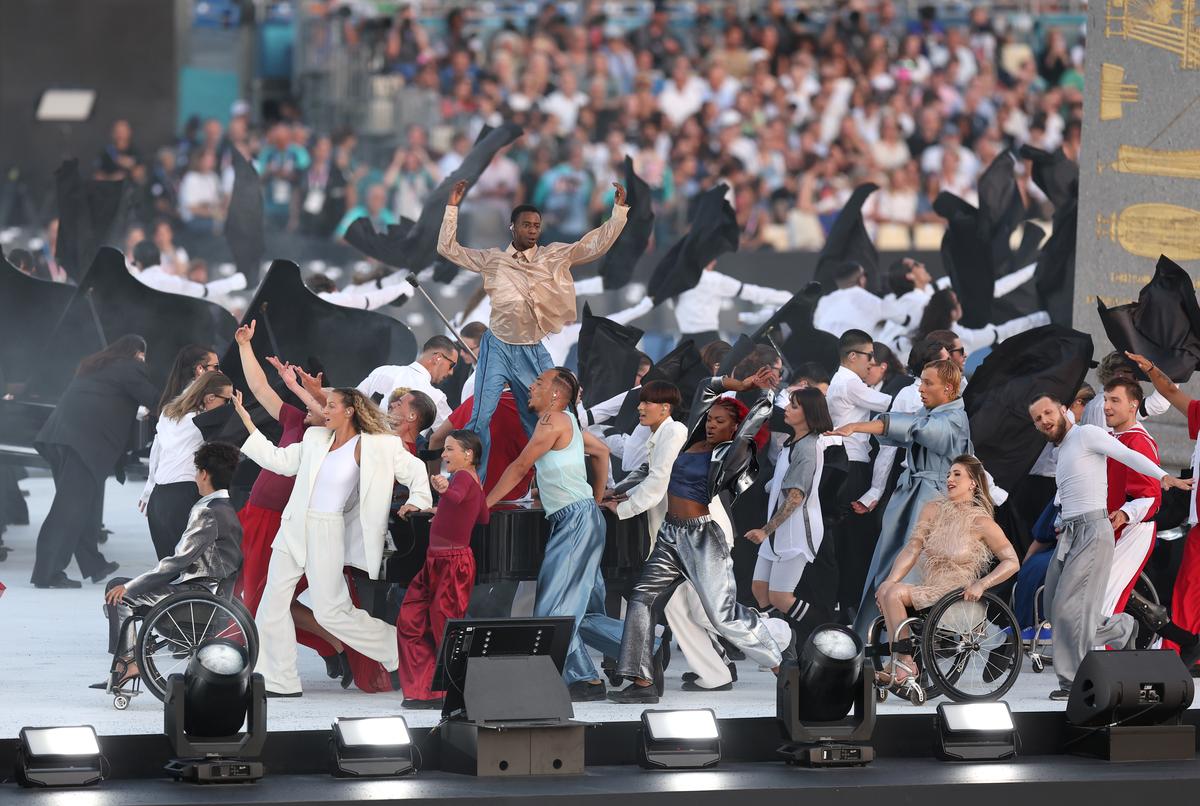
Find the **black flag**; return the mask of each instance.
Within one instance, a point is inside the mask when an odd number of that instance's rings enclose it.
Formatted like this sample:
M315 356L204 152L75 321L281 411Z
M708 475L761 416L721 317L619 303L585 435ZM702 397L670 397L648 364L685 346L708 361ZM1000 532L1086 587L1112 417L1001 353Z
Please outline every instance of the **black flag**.
M1027 475L1046 444L1044 437L1033 425L1027 408L1034 393L1049 393L1068 403L1073 399L1087 372L1093 351L1092 336L1053 324L1020 333L996 345L974 374L964 396L975 453L1000 486L1010 491Z
M429 195L423 204L420 216L406 238L403 253L407 260L406 267L413 271L419 271L439 260L437 249L437 240L446 206L452 189L459 180L468 181L467 192L474 185L500 149L511 143L523 134L523 128L513 123L506 122L500 126L481 135L460 166L440 183ZM454 275L453 271L442 271L437 279L444 281Z
M1039 254L1035 276L1035 285L1041 306L1055 323L1070 327L1073 319L1073 301L1075 281L1075 253L1077 229L1079 173L1078 164L1066 157L1061 148L1051 154L1025 145L1021 150L1021 156L1032 161L1032 179L1054 205L1052 233Z
M813 316L817 302L823 293L819 283L811 282L798 292L750 337L753 342L771 345L781 352L788 377L802 363L814 362L826 369L832 376L840 364L837 336L818 329L813 324Z
M638 261L645 252L652 234L654 218L651 187L634 172L632 159L627 156L624 163L624 181L627 193L626 202L629 207L626 225L610 249L601 259L597 273L603 278L605 290L615 290L623 287L629 283Z
M1137 302L1110 308L1097 298L1098 312L1107 336L1117 350L1138 353L1149 359L1176 383L1185 383L1200 364L1200 310L1191 278L1182 268L1165 256L1160 256L1153 279L1140 291Z
M409 265L405 254L406 239L415 223L408 219L402 219L399 224L389 225L385 234L378 233L369 217L360 217L351 223L345 233L344 240L361 253L389 267L400 268Z
M579 379L583 392L584 407L590 407L628 390L633 386L641 356L636 346L643 334L643 330L627 325L622 325L603 317L592 315L589 305L584 303L578 346L579 364Z
M1015 179L1015 163L1008 151L1000 153L978 180L979 208L947 192L940 192L934 202L934 210L948 221L941 251L944 266L950 278L962 309L961 323L964 327L981 328L993 322L994 281L1013 262L1009 238L1021 219L1023 210Z
M702 362L697 346L690 338L678 344L672 351L653 365L643 377L642 385L654 380L666 381L676 385L682 394L680 411L671 413L674 420L688 422L692 398L697 387L702 380L711 376L711 369ZM612 433L630 433L638 424L637 395L628 395L613 423Z
M265 251L264 216L263 192L259 175L238 149L234 148L232 152L234 179L224 231L224 235L238 271L245 275L249 289L254 289L258 284L260 269Z
M822 295L837 289L835 278L838 267L847 262L857 263L863 267L867 275L869 285L877 282L879 255L865 227L862 216L862 207L866 200L880 186L867 182L856 187L832 225L824 246L820 252L814 274L814 280L820 283Z
M77 284L87 271L100 248L114 241L123 222L123 213L131 202L125 181L83 180L78 172L78 159L72 158L63 162L55 173L59 226L55 250L56 260Z
M696 198L689 231L674 244L655 267L647 289L656 306L696 286L706 266L724 253L737 251L740 231L733 208L725 198L728 188L725 184L718 184Z

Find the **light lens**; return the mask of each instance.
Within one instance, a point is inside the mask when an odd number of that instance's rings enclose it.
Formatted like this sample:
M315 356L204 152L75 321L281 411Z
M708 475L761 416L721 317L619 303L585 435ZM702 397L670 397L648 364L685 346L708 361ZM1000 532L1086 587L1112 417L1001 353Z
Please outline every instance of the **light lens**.
M840 629L828 629L817 632L812 639L814 645L824 656L837 660L852 660L858 654L858 647L853 637L845 631Z
M245 657L236 648L230 645L221 643L210 643L202 646L198 651L198 662L206 669L216 674L225 675L235 675L241 672L245 665Z
M368 747L385 747L404 746L410 744L410 737L405 719L401 717L381 717L377 718L362 718L338 719L334 726L340 737L342 745L347 748Z
M714 713L707 709L697 710L663 711L645 711L642 717L653 740L690 740L717 739L719 735Z
M1012 716L1007 704L1003 702L981 702L952 704L944 703L939 707L947 729L953 732L999 732L1012 731L1014 727Z
M99 755L100 751L95 730L89 726L77 726L79 727L27 728L22 731L31 756L92 756Z

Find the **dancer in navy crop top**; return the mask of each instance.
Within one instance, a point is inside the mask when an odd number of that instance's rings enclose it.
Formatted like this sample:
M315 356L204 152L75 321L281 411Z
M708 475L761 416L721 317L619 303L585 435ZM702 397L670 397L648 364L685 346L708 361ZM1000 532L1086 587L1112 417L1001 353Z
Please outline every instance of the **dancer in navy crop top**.
M744 440L748 451L753 452L752 436L764 420L769 407L755 406L756 414L747 420L748 408L734 398L712 396L703 418L703 438L698 427L673 465L667 498L667 515L628 602L617 673L633 681L625 688L607 695L617 703L658 703L659 693L653 682L654 611L658 598L673 590L680 577L691 582L708 617L718 632L743 650L748 658L768 668L778 668L791 631L784 622L771 625L755 611L738 604L732 564L724 534L709 515L709 505L716 491L709 475L720 475L720 463ZM755 376L753 385L767 390L778 380L769 372ZM744 381L735 381L735 385L752 385ZM739 431L744 419L746 427Z

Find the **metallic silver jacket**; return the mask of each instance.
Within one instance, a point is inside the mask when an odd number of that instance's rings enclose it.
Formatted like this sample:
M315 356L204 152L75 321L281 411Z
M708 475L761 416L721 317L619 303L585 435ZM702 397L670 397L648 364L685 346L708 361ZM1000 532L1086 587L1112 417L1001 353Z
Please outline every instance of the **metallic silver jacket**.
M196 580L221 582L235 577L241 568L243 557L241 549L242 529L235 510L229 500L227 491L221 490L201 499L191 508L187 526L172 556L162 559L155 568L126 583L127 596L134 596L170 583L179 583Z

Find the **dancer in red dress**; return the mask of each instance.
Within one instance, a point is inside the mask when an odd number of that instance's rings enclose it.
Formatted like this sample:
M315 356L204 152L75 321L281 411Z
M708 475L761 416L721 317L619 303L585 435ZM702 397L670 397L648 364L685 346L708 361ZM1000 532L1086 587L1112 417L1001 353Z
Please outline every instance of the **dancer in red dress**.
M441 496L431 524L429 547L424 566L407 588L397 622L400 664L399 673L405 697L402 705L407 708L441 708L444 692L433 692L431 686L439 647L446 621L465 616L475 578L475 561L470 544L475 524L486 524L490 518L485 496L477 474L482 448L479 438L471 431L455 430L446 438L442 457L452 476L448 482L444 476L432 476L431 486Z

